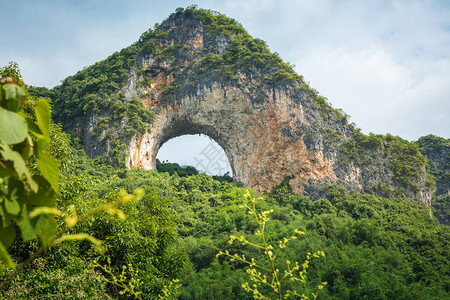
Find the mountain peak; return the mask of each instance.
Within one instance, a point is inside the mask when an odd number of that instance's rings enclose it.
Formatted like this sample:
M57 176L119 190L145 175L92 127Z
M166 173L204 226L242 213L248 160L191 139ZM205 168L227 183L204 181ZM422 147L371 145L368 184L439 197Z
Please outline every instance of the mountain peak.
M217 12L211 10L199 9L195 6L191 6L185 9L179 8L160 24L156 24L155 27L142 34L138 43L144 44L156 38L159 42L161 48L178 45L189 46L196 50L203 50L203 54L208 53L221 53L229 46L236 36L244 37L248 39L252 39L240 23L235 20ZM263 41L256 39L266 48L268 47Z
M263 40L250 36L238 22L214 11L190 7L179 9L160 24L142 34L139 41L104 60L64 80L61 86L56 88L54 106L55 119L70 133L79 137L88 155L105 157L117 164L148 169L156 167L156 156L161 146L171 138L187 134L206 134L224 149L230 163L235 180L261 191L268 191L287 177L292 178L293 190L319 197L324 185L331 182L352 189L384 195L406 195L426 204L430 204L432 183L427 176L424 159L416 149L400 138L364 135L348 123L346 114L332 107L318 92L308 86L296 72L275 53L271 52ZM410 165L405 170L401 167L406 164Z

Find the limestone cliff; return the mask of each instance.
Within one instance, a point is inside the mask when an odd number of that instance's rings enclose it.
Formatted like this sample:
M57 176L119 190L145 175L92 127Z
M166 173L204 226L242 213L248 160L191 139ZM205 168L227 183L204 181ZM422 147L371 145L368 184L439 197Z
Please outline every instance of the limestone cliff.
M443 196L450 195L450 139L447 139L440 137L432 135L428 135L426 136L420 137L416 143L419 147L422 154L427 157L430 164L430 168L431 174L435 177L436 183L436 196Z
M161 24L143 34L138 42L131 46L65 80L56 90L55 110L57 118L70 133L78 135L83 142L88 154L116 157L124 153L127 167L150 169L155 168L156 155L162 144L172 138L180 135L202 133L209 136L222 146L229 159L235 180L261 191L268 191L289 175L295 191L308 194L315 198L320 197L322 187L331 182L361 191L380 194L385 196L404 195L429 205L432 190L426 162L414 144L392 136L363 135L353 126L348 124L347 117L342 111L335 109L275 54L271 53L263 41L249 36L239 23L218 13L192 8L173 13Z

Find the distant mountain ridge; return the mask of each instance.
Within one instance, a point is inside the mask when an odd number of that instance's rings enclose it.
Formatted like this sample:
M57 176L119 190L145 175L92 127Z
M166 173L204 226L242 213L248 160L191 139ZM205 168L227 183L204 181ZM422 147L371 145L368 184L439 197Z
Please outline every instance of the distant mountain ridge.
M384 196L406 196L429 206L434 189L434 182L427 170L429 166L415 144L391 135L364 135L353 124L349 124L345 113L333 107L299 75L275 53L271 53L264 41L250 36L238 22L219 13L194 7L179 9L160 24L144 33L136 43L65 79L60 86L53 89L54 119L63 125L65 130L80 140L88 155L101 157L114 163L147 169L156 167L156 155L162 144L171 138L185 134L203 133L211 137L226 151L235 179L260 191L268 191L286 178L290 178L294 190L318 199L330 184Z

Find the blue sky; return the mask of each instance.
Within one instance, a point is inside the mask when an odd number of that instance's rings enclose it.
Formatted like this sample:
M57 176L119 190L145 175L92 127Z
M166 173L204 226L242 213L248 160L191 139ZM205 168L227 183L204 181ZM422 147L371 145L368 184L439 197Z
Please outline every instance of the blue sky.
M273 52L278 52L284 60L296 65L295 69L336 108L342 108L365 133L390 133L411 140L430 133L450 138L450 1L350 1L300 0L296 1L250 0L195 1L199 7L216 10L236 19L255 37L265 40ZM190 1L44 1L10 1L0 0L0 24L2 29L0 53L0 67L11 61L18 61L26 84L51 87L59 84L61 80L135 42L144 31L163 20L178 7L185 7L194 3ZM196 140L190 143L202 147L210 143L207 138L200 142ZM162 149L175 156L180 157L175 151Z

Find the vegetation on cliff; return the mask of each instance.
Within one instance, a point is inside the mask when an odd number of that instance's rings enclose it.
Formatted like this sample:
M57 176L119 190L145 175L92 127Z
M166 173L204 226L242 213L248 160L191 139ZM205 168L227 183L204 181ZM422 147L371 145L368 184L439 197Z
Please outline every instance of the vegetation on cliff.
M448 225L450 224L450 139L447 139L433 135L428 135L418 139L416 143L419 147L419 149L423 155L427 157L430 167L430 174L435 178L436 184L436 197L433 199L432 204L435 215L438 219L441 222Z
M424 185L429 189L433 190L435 186L434 178L429 173L427 159L420 152L416 144L391 135L378 135L372 134L366 135L355 129L353 139L345 142L341 145L341 150L344 155L340 159L340 163L344 164L348 163L347 158L349 158L359 166L372 166L371 172L360 175L374 181L366 187L366 192L375 192L385 197L400 196L411 198L416 198L415 193L421 191ZM377 177L389 177L385 182L372 180ZM386 186L386 181L393 183Z
M140 54L154 56L158 61L168 60L175 63L181 58L188 58L191 63L199 65L198 72L202 73L209 69L217 72L226 79L237 79L238 72L246 74L264 71L272 75L264 78L269 81L287 81L301 78L292 68L289 64L283 62L277 53L271 53L265 41L250 36L239 22L215 11L198 8L194 5L184 9L180 8L160 25L157 25L143 34L137 44L141 49ZM175 40L177 44L164 46L172 30L168 25L176 19L184 19L189 20L202 31L203 43L202 47L196 51L189 46L181 44L180 35ZM200 58L193 59L194 54Z
M250 36L238 22L219 13L191 6L185 9L180 9L160 24L144 33L136 43L115 53L106 59L86 68L74 75L63 80L61 85L49 91L41 88L33 88L38 95L51 97L54 105L54 121L61 124L73 134L80 136L81 142L86 144L87 139L101 145L94 155L106 153L110 156L117 156L131 139L149 130L153 113L142 105L142 101L171 101L175 94L195 90L199 81L210 81L219 80L251 89L256 101L264 101L257 87L240 81L239 74L260 80L268 86L278 85L283 86L291 82L298 82L311 96L322 110L332 106L321 100L316 95L290 65L282 61L278 54L270 51L264 41ZM200 46L194 48L189 40L196 37L186 36L183 25L193 32L199 31L201 38ZM114 162L118 159L123 163L124 157L115 157ZM175 28L171 27L171 22L179 22ZM89 143L85 149L93 148ZM81 125L90 123L89 128Z
M53 118L56 123L64 124L66 130L71 123L72 129L71 134L79 137L81 142L85 140L84 136L88 135L105 148L109 148L109 156L104 156L118 165L124 165L125 158L122 154L127 144L132 138L149 131L154 112L144 107L141 96L135 95L129 98L125 97L125 92L123 88L127 80L130 80L130 70L137 67L136 56L139 47L133 45L111 55L107 59L86 68L74 75L63 80L61 85L49 91L31 87L39 95L49 95L53 102ZM87 123L91 123L90 129L83 126ZM100 155L106 152L100 152L96 155Z
M175 278L180 278L179 299L204 299L212 297L220 299L252 299L241 287L248 280L245 264L215 258L219 250L227 250L231 253L240 253L249 258L262 259L253 248L228 243L229 236L248 235L251 241L257 225L240 205L245 204L244 189L232 183L217 181L203 174L182 177L154 171L116 169L94 161L79 150L61 183L58 205L64 207L75 206L80 212L116 196L118 189L133 191L139 187L144 188L146 195L137 205L127 205L121 208L126 214L125 221L105 214L87 222L75 232L88 232L103 241L108 250L100 260L104 264L110 259L115 274L119 274L123 265L131 264L143 283L142 288L143 296L156 295ZM308 252L324 251L325 258L311 262L308 271L308 288L328 282L321 292L321 297L327 299L357 298L444 299L449 292L450 270L447 262L450 258L447 250L450 246L450 230L431 218L426 208L409 199L399 198L385 198L353 192L331 185L325 188L326 197L317 201L292 193L288 179L257 203L258 210L273 210L265 232L270 242L290 235L296 229L306 232L305 236L291 242L279 260L304 261ZM2 291L7 298L22 293L19 288L27 285L28 296L61 295L65 292L76 293L77 288L89 295L108 294L119 298L118 288L96 279L101 274L109 276L88 263L99 256L85 243L71 242L54 247L32 265L28 271L15 278L10 288ZM23 242L17 239L10 251L16 259L22 260L37 246L36 242ZM67 280L58 280L64 275Z
M450 139L447 139L433 135L429 135L420 137L416 143L418 146L421 153L428 158L428 160L430 167L430 172L432 176L434 176L436 183L436 195L448 195L450 192Z

